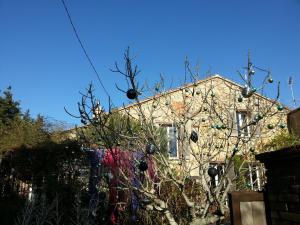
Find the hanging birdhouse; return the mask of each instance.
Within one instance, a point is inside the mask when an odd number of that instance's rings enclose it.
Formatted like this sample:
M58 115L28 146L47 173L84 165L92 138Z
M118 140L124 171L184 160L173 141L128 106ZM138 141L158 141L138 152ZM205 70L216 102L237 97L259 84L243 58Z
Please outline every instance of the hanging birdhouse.
M154 144L150 143L148 145L147 143L146 150L147 154L151 154L151 155L155 153L155 148Z
M126 93L127 97L132 100L133 99L135 99L136 98L138 94L136 90L134 89L129 89Z
M190 137L190 138L195 144L198 140L198 134L194 131L192 131Z
M146 161L140 161L138 167L140 170L144 172L145 171L148 169L148 165Z
M218 170L214 167L210 167L208 170L208 175L213 178L214 177L218 174Z

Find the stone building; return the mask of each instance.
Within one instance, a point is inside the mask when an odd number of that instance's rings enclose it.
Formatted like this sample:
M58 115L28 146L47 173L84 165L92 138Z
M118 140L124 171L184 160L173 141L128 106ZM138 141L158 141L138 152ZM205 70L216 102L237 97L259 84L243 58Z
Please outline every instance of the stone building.
M289 110L278 102L268 98L258 93L259 91L252 88L249 93L243 93L244 87L234 82L219 75L215 75L168 91L157 91L153 96L135 103L130 104L118 110L129 115L134 118L139 119L145 118L154 125L165 129L168 141L169 160L175 165L180 165L184 163L188 165L191 176L199 176L199 159L209 160L210 164L220 165L233 151L238 151L238 155L243 155L247 160L252 161L254 152L262 151L261 145L271 139L278 132L282 129L286 129L286 116ZM197 143L190 141L192 133L196 133L198 138ZM266 84L271 89L276 90L276 86L273 81ZM258 173L255 166L253 176L258 177Z

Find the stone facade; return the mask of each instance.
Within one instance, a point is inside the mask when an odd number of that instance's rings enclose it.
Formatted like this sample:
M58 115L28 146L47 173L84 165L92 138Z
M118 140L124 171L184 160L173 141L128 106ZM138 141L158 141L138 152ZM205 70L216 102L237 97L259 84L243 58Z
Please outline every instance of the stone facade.
M288 109L284 108L278 112L278 104L270 99L256 93L250 98L245 98L241 101L238 100L241 94L242 86L230 80L217 75L165 92L159 93L147 99L140 101L140 104L132 104L118 110L121 112L126 113L132 117L137 119L143 115L150 121L157 126L161 125L172 124L180 125L185 118L192 118L182 129L179 133L189 135L192 131L196 131L200 136L197 144L191 143L183 143L179 145L179 153L178 157L171 160L175 161L184 158L191 166L195 165L195 169L190 172L193 177L199 175L196 159L199 154L207 154L213 162L222 162L227 155L231 154L239 134L237 123L237 113L242 112L245 116L248 123L258 113L265 113L265 115L274 114L272 117L264 117L257 126L250 126L247 131L249 133L243 139L250 139L242 145L244 150L238 154L249 154L249 149L254 146L257 150L264 143L271 139L280 129L280 124L286 124L286 116ZM228 130L230 130L230 138L225 141L222 140ZM208 140L214 139L213 146L208 146ZM214 125L227 127L223 130L212 126ZM267 124L270 124L275 128L269 129Z

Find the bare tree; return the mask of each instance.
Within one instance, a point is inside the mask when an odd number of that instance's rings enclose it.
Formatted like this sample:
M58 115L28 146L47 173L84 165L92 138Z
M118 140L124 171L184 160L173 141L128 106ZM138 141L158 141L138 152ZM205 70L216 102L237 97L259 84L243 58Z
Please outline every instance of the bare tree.
M117 109L112 109L111 102L107 111L100 107L99 101L94 95L93 87L91 84L78 105L81 121L85 126L77 130L84 144L89 146L96 144L111 152L117 147L122 150L134 152L138 150L144 152L144 158L134 160L132 165L136 167L135 175L143 174L143 179L139 179L139 185L132 185L132 175L120 168L119 175L120 188L128 190L136 195L142 208L148 211L155 211L162 214L170 225L183 224L197 225L214 223L221 220L228 214L227 199L228 192L238 188L236 184L240 178L249 174L249 170L243 170L248 161L253 161L253 154L259 149L259 145L271 137L279 129L285 129L285 122L284 117L287 110L278 102L279 96L279 84L274 88L274 82L269 71L255 66L251 63L250 56L244 73L238 72L245 86L240 86L219 76L211 77L200 81L198 71L194 72L186 60L185 66L186 70L185 80L190 76L191 83L170 91L164 91L164 80L162 79L154 87L147 90L153 92L154 96L145 100L139 100L146 87L140 88L136 79L140 71L129 56L129 49L124 54L125 66L123 71L116 62L114 71L125 78L128 86L127 91L117 87L134 103ZM176 201L180 201L187 212L183 222L174 209ZM259 94L264 92L268 86L278 91L274 101ZM254 88L255 70L266 74L260 87ZM149 172L147 159L151 159L155 165L155 179ZM234 169L234 163L237 156L241 161L239 167ZM174 193L165 192L166 188L175 192L177 197L174 202ZM253 181L249 187L253 189Z

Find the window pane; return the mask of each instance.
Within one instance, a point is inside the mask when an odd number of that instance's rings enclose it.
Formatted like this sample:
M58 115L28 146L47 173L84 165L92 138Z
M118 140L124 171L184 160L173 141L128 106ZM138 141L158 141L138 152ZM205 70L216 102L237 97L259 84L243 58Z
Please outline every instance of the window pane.
M167 128L168 130L168 144L170 157L178 157L177 152L177 135L176 128L174 127L169 127Z

